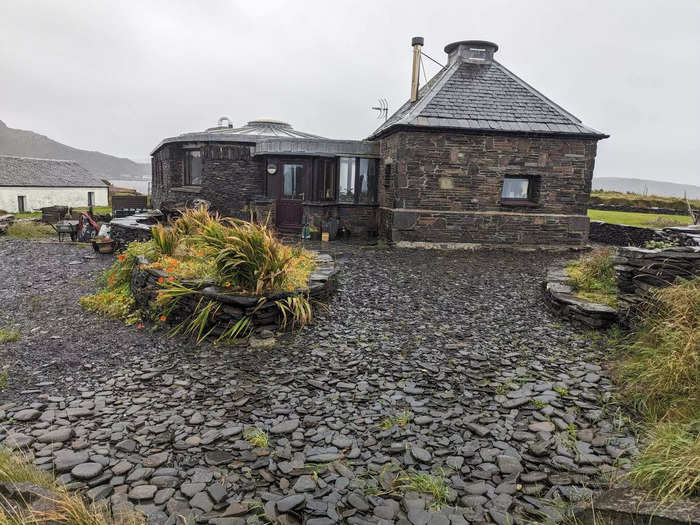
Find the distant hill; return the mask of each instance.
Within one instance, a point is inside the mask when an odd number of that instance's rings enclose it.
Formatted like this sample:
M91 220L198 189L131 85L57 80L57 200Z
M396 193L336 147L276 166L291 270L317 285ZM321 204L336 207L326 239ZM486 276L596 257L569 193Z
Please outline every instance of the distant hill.
M614 177L594 177L592 183L592 189L597 190L616 191L626 193L628 192L640 194L655 195L667 197L683 197L685 191L689 199L700 199L700 186L641 179Z
M150 165L136 162L125 158L121 158L98 152L78 149L62 144L47 137L31 131L9 128L4 122L0 121L0 154L51 159L74 160L102 179L139 179L150 175Z

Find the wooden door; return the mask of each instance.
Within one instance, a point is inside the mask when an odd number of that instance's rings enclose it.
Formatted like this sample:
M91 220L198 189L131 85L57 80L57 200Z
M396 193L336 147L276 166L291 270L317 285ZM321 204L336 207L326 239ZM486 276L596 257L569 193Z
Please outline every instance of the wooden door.
M270 187L273 195L277 199L276 220L278 228L285 230L297 230L302 227L303 211L303 202L306 197L308 182L308 175L307 162L301 161L283 161L279 163L277 174L272 176Z

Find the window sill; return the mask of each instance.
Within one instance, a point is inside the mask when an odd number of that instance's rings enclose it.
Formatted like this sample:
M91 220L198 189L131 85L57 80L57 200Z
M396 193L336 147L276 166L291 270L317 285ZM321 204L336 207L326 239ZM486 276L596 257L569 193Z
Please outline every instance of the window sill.
M509 207L529 207L534 208L542 205L533 201L522 199L505 199L500 202L500 206Z

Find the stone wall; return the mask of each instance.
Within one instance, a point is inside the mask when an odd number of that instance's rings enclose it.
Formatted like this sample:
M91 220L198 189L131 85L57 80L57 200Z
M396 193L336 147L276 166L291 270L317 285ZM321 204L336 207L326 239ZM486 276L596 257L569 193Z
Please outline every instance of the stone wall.
M382 208L379 219L381 235L395 242L441 241L445 242L503 244L584 244L588 234L588 219L586 215L596 152L595 139L466 134L452 132L400 131L381 139L382 162L378 177L379 201ZM531 177L533 188L533 202L513 204L501 201L503 178L507 175Z
M318 228L321 232L323 221L330 219L338 219L338 228L345 228L350 231L352 236L362 238L368 235L375 236L378 229L378 223L377 214L378 206L374 204L362 204L340 203L329 202L327 203L304 203L304 214L308 219L310 225Z
M643 247L649 241L671 242L683 246L697 245L700 238L700 231L693 233L693 227L679 228L674 227L658 229L640 227L607 223L602 221L590 221L590 232L589 237L590 241L605 244L619 246L630 246Z
M337 287L337 269L332 257L326 254L317 254L317 267L309 277L308 288L287 292L277 292L262 296L238 295L230 293L227 288L218 287L211 282L180 280L182 284L197 291L197 293L181 297L173 310L168 314L167 324L176 325L189 319L201 298L216 303L218 310L205 330L211 330L212 335L219 336L245 316L251 317L254 333L260 333L266 330L275 330L280 327L282 318L280 310L275 301L289 297L303 295L318 300L326 299ZM138 307L145 313L153 314L152 306L161 287L158 282L159 278L167 279L169 274L154 268L142 268L149 263L145 258L139 257L132 273L131 289Z
M251 155L253 147L249 145L219 145L215 144L203 147L203 169L201 197L209 201L214 209L227 216L240 218L246 220L250 220L250 203L253 198L259 196L265 192L265 174L263 161L259 159L254 159Z
M618 321L618 312L608 305L596 303L577 297L572 287L568 284L570 279L565 268L565 263L559 263L549 267L544 285L545 300L548 306L559 315L588 328L606 328Z
M602 204L600 203L590 203L589 209L608 211L615 211L635 213L664 214L671 215L688 216L688 209L663 208L657 207L643 207L627 205Z
M159 208L166 203L183 203L194 198L203 199L211 203L212 208L227 216L250 219L250 200L264 193L265 185L263 161L252 158L252 145L242 144L213 144L203 145L200 149L202 156L202 184L198 187L182 187L185 161L184 150L181 144L168 144L161 147L152 157L152 168L153 188L152 203L155 208Z
M580 246L587 241L589 219L585 216L502 212L459 212L424 210L388 209L383 208L380 211L380 236L400 245L419 242L444 243L456 243L482 245L571 245Z
M159 221L162 217L157 212L144 212L144 213L132 215L127 217L112 219L109 224L110 228L110 238L115 241L117 249L122 249L131 242L136 241L147 241L152 238L151 227Z
M690 278L700 276L700 247L686 246L688 247L675 247L662 250L649 250L633 247L621 248L615 258L616 279L619 292L618 299L619 309L623 317L627 319L634 317L638 306L645 300L650 290L656 287L664 287L674 283L677 278Z

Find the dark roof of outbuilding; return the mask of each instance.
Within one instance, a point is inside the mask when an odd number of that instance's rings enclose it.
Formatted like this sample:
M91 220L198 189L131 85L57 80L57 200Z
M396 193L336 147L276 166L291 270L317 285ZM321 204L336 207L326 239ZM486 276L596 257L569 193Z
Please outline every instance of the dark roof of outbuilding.
M60 160L10 156L0 155L0 186L41 187L107 187L106 183L101 180L76 162L69 160Z
M393 128L401 126L436 128L456 128L479 131L517 132L522 133L588 136L605 139L607 135L585 125L579 119L556 104L492 58L492 53L499 48L493 43L477 41L465 41L448 45L445 49L450 54L450 63L434 76L420 91L416 102L407 101L383 124L373 133L370 139L377 138ZM491 56L479 62L452 55L460 45L473 44L490 46Z

